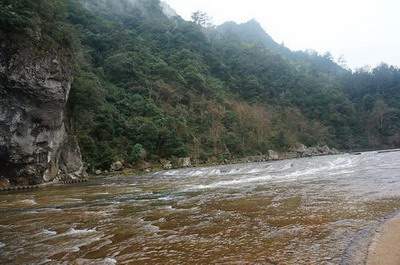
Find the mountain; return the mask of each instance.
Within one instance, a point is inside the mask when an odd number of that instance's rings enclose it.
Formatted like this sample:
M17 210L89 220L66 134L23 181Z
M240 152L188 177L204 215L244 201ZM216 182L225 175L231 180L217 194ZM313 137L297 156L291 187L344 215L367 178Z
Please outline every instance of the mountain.
M292 51L274 41L255 20L240 24L229 22L217 27L206 28L177 16L173 9L156 0L61 0L53 1L3 0L0 7L0 28L3 39L25 40L5 45L10 52L3 58L20 57L18 51L33 41L38 59L45 59L46 50L55 49L70 56L62 56L71 68L71 91L64 96L69 99L67 105L56 112L65 114L65 122L69 134L77 137L84 161L89 170L106 169L117 160L140 166L146 161L157 162L161 159L172 159L189 156L196 162L216 162L231 158L265 153L269 150L288 150L302 143L309 146L326 145L343 149L385 148L400 146L399 68L382 65L371 71L351 71L343 68L335 62L330 54L321 55L315 52ZM13 89L9 81L12 72L4 72L0 81L0 90L6 94ZM14 166L8 155L14 146L3 141L1 161ZM10 132L9 122L2 119L2 132ZM21 142L35 138L30 131ZM51 152L45 143L44 154ZM45 169L51 166L46 162L40 168ZM19 94L19 100L25 100L25 95Z
M163 12L168 18L172 18L177 17L179 16L175 10L170 6L166 3L162 1L160 3L161 9L162 7Z
M216 27L217 36L227 41L237 41L245 43L250 43L263 45L273 50L284 50L284 47L275 42L271 36L267 34L258 22L254 18L246 23L238 24L234 22L227 22L221 25Z

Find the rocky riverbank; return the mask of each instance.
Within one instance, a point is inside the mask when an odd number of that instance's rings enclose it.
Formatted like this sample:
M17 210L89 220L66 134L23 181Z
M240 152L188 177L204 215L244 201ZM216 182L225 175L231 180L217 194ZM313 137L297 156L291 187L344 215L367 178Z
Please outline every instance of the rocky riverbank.
M308 147L302 144L292 148L287 152L280 152L273 150L269 150L266 154L262 154L254 156L250 156L239 158L234 157L221 159L214 157L209 158L207 161L200 161L189 157L170 159L172 160L164 159L154 163L142 161L134 165L132 165L123 161L117 161L110 165L110 170L103 171L98 169L93 172L96 175L100 175L117 174L122 172L131 173L148 173L162 170L166 170L184 168L204 166L211 166L227 164L249 163L274 161L299 158L340 154L341 152L333 148L326 146Z
M96 170L92 175L97 175L132 174L138 174L149 173L163 170L167 170L183 168L198 167L233 164L246 163L265 162L316 156L335 155L341 153L337 150L326 146L308 147L304 145L300 145L287 152L280 152L272 150L269 150L267 154L255 156L251 156L240 158L232 158L220 160L212 158L206 161L201 161L193 159L189 157L181 158L177 158L169 160L165 159L153 163L144 161L139 162L135 165L132 165L123 161L117 161L110 165L110 170ZM79 183L87 178L72 178L68 176L60 175L47 184L60 184ZM18 190L18 187L29 187L33 185L14 185L6 178L0 176L0 191Z

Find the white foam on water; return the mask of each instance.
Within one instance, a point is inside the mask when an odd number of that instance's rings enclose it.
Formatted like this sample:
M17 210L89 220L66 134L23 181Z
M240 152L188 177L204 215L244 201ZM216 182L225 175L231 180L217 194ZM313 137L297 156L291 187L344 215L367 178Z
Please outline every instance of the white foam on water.
M37 205L38 203L33 199L24 199L26 200L21 200L20 202L27 205Z
M53 260L46 258L39 263L38 264L38 265L47 264L50 262L54 261Z
M43 208L38 211L40 212L61 212L64 210L57 208Z
M110 265L112 265L117 264L117 260L113 258L105 258L104 260L105 264Z
M158 174L170 176L176 175L180 172L177 170L172 170L168 171L160 172L154 174L154 175L158 175Z
M175 199L177 197L170 195L167 196L158 198L158 200L165 201L170 201Z
M200 176L204 174L205 172L201 170L196 170L194 171L189 173L190 176Z
M357 171L353 170L340 170L342 171L337 171L331 172L328 174L329 176L342 175L351 174Z
M165 206L164 209L169 211L173 211L177 209L170 205L167 206Z
M42 232L42 234L49 235L47 236L52 236L57 235L57 232L55 231L50 230L46 229L43 229Z
M7 245L1 242L0 243L0 248L3 248Z
M354 159L348 157L338 158L331 162L322 162L321 165L316 167L312 164L305 164L306 168L291 172L284 173L291 169L295 169L295 162L275 164L273 167L265 168L253 168L246 167L240 170L236 169L227 170L223 175L229 175L230 172L235 172L235 174L241 174L245 175L266 172L268 170L272 170L277 169L280 174L276 175L265 174L253 177L243 176L242 178L238 179L219 181L213 183L189 186L189 187L183 190L184 192L198 190L211 189L236 186L241 186L253 183L269 181L270 180L283 181L281 180L292 181L296 180L300 177L309 179L319 177L320 173L330 175L332 171L337 173L340 168L342 174L352 173L351 172L350 168L354 166ZM205 174L207 172L200 171ZM211 170L210 172L216 173Z
M266 170L262 168L255 168L250 170L246 173L251 174L263 172Z
M294 166L294 164L292 163L288 163L284 165L283 166L280 170L280 171L284 171L288 170Z
M84 234L93 233L97 232L96 229L79 229L71 228L66 232L65 231L64 235L80 235Z
M64 245L57 250L61 252L67 251L70 252L78 252L80 251L82 247L87 246L102 239L102 235L90 234L85 232L84 234L86 235L84 238L80 237L73 239L70 240ZM99 263L94 263L97 264Z
M79 252L80 251L80 247L78 246L74 246L69 249L71 252Z
M77 265L116 265L117 263L117 259L108 257L104 259L87 259L79 258L75 261Z
M353 162L352 159L346 158L339 158L332 162L328 162L328 164L320 166L321 167L313 167L306 169L295 171L291 173L283 175L281 176L283 177L290 178L309 175L312 175L323 172L328 174L331 174L327 172L334 170L337 172L336 170L340 169L349 168L353 166Z
M264 175L266 176L260 176L249 178L243 177L245 178L226 181L219 181L211 184L205 185L195 185L184 190L186 191L199 190L208 189L219 188L224 187L235 186L257 182L271 180L273 177L269 175Z
M158 226L151 224L147 224L143 226L143 229L151 233L156 233L160 232L160 228Z

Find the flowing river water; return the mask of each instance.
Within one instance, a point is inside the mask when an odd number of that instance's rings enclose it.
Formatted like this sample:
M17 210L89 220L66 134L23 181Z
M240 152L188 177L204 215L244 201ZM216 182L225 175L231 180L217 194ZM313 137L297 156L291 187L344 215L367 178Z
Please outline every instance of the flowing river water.
M351 264L354 257L363 252L363 247L368 241L368 235L385 217L400 210L400 153L383 153L371 152L356 156L350 154L282 161L166 171L143 176L96 178L87 183L70 186L49 187L29 192L0 194L0 264L101 264L105 265L124 264Z

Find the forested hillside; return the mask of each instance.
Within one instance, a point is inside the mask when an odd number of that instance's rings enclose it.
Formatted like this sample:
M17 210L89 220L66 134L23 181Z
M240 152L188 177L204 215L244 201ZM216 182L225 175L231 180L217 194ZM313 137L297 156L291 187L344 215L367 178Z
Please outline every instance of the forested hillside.
M158 0L60 0L49 1L4 0L0 4L0 30L21 32L33 39L37 38L46 43L60 43L73 51L75 63L74 81L69 102L69 114L85 160L93 168L107 169L113 161L122 160L134 163L141 159L156 161L162 158L190 156L199 161L215 160L264 153L271 149L286 150L300 143L311 146L325 144L342 149L397 147L400 143L400 69L385 64L371 70L350 71L339 66L329 54L321 55L314 52L293 52L273 40L255 20L241 25L231 22L215 27L196 21L185 21ZM47 25L48 32L39 36L35 30L37 23Z

